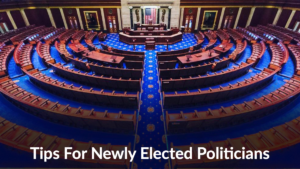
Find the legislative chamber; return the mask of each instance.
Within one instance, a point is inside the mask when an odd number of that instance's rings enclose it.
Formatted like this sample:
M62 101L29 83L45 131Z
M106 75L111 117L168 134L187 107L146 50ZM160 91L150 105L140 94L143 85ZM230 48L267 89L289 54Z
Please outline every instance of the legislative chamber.
M262 1L226 0L154 0L96 0L77 1L67 0L53 1L5 0L0 2L0 144L0 168L105 168L128 169L173 169L206 168L299 168L298 154L300 146L300 0L266 0Z

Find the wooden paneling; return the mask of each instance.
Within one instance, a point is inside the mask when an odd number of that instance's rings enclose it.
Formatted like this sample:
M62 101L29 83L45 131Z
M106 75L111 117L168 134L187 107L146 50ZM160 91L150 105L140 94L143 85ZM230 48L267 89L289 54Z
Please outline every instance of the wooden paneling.
M73 15L76 19L78 27L80 30L80 25L76 9L74 8L63 8L63 10L65 17L68 27L68 28L72 28L71 27L68 17L70 16L73 17Z
M100 20L98 20L100 25L100 29L103 30L103 25L101 13L100 8L80 8L80 13L83 25L85 30L87 30L87 25L84 14L84 11L96 11L98 15L98 19Z
M292 20L291 21L290 25L289 26L290 29L293 29L297 21L300 21L300 11L296 11L294 16Z
M220 18L221 13L222 9L223 8L201 8L200 16L199 18L199 22L198 29L201 30L201 27L204 14L204 11L210 10L214 10L218 11L216 20L215 25L215 29L217 29Z
M15 23L18 28L25 27L26 25L19 10L13 10L15 11L11 11L12 18L13 18Z
M104 8L104 12L105 20L107 31L109 31L109 27L108 16L115 16L116 19L117 29L119 32L118 21L117 8ZM110 10L111 12L111 13L109 12Z
M196 20L198 8L185 8L184 10L183 17L182 26L185 26L186 18L187 15L192 15L193 17L192 27L192 31L194 31Z
M59 9L60 8L51 8L51 12L55 23L57 28L65 27L64 26L64 24L61 13Z
M232 23L230 27L233 28L237 15L239 8L226 8L224 14L222 22L221 28L223 28L226 16L231 15L229 16L233 16L233 18Z
M45 8L40 8L36 9L26 9L24 10L28 20L30 24L31 25L35 24L36 26L45 25L47 27L51 27L52 25L48 14Z
M251 21L250 25L253 26L261 25L272 24L276 15L276 14L278 10L277 8L256 8Z
M181 6L234 6L238 7L249 6L272 6L291 7L299 8L300 6L300 1L298 0L181 0L180 3Z
M281 14L278 20L277 24L278 26L285 27L286 24L292 11L293 10L283 9Z
M8 29L11 30L13 29L13 27L10 21L6 12L0 12L0 22L5 22L7 26Z
M251 8L242 8L242 9L238 23L238 25L236 26L241 27L245 27L247 23L248 18L251 10Z

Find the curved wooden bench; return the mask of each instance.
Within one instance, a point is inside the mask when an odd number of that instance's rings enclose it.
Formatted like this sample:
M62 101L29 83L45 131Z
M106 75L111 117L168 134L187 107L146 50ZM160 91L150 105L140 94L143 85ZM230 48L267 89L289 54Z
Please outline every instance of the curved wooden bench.
M239 66L235 66L231 69L226 70L219 73L212 74L208 74L205 76L191 77L187 78L173 79L161 79L161 84L163 92L164 91L189 89L193 89L197 88L210 86L226 82L227 81L234 79L243 75L247 73L252 66L254 64L250 64L244 63L242 62Z
M287 61L289 57L289 53L286 47L282 42L278 42L277 44L270 44L270 48L272 52L272 58L271 62L269 66L269 68L274 69L281 68Z
M75 71L66 67L65 67L59 63L55 63L57 64L51 64L55 73L67 79L68 79L85 84L102 87L114 89L128 90L133 91L140 91L141 85L141 79L137 80L128 79L116 78L100 76L90 75L87 73L83 73L79 71Z
M109 105L120 106L124 107L137 108L139 99L139 93L135 94L127 94L127 92L126 91L122 93L115 93L115 91L111 92L105 92L103 89L99 91L93 90L93 88L87 89L83 88L82 86L78 87L74 86L73 84L69 85L64 82L60 82L49 77L43 74L39 71L39 70L35 69L31 71L28 71L30 72L25 71L26 73L29 77L31 81L39 86L44 89L62 96L64 97L71 98L75 100L83 101L85 102L98 104Z
M42 40L46 41L44 42L50 45L51 44L63 33L66 31L65 28L59 28L55 30L55 31L48 34L43 37Z
M292 59L294 60L295 66L295 74L299 76L300 76L300 44L295 45L291 44L289 44L288 47L291 52L291 56L293 56Z
M0 55L0 77L6 76L7 74L7 66L9 59L8 59L9 57L12 53L14 49L14 46L12 45L7 45L9 46L5 46L1 48Z
M251 56L247 59L247 63L259 63L257 62L261 59L265 52L266 48L266 46L264 42L262 41L258 42L256 44L256 42L252 44L252 52Z
M87 128L100 130L125 131L133 131L135 127L136 119L136 112L133 114L122 114L122 112L116 113L109 113L108 111L102 112L94 111L94 109L90 110L85 110L80 107L76 108L68 105L62 105L57 102L53 102L35 95L26 91L15 84L12 80L7 77L3 77L5 78L0 79L0 89L3 94L11 101L18 106L23 108L28 111L28 112L45 119L51 120L69 125L74 125L78 127L83 127ZM77 92L73 92L73 96L75 96Z
M227 33L231 36L230 37L236 41L240 40L241 42L244 38L244 35L240 33L235 29L229 28L226 29Z
M205 167L203 168L212 166L216 167L220 166L224 166L225 160L210 160L205 157L201 158L201 160L197 160L198 153L197 151L198 147L205 147L208 151L210 150L215 151L214 147L221 147L229 149L231 146L235 150L241 150L244 146L246 151L249 150L253 151L258 150L262 151L267 150L271 151L271 152L282 149L287 148L300 143L300 117L297 118L292 120L281 125L273 127L267 130L261 131L260 132L236 138L229 138L226 140L215 141L211 141L208 143L193 144L187 145L175 146L171 142L171 148L184 151L190 149L188 148L193 147L194 153L194 157L190 160L172 160L172 167L174 168ZM274 104L280 104L279 101L274 101ZM234 163L231 159L229 163L230 163ZM196 125L196 123L193 124Z
M65 44L72 36L72 35L76 33L76 30L74 29L69 29L67 30L63 33L58 36L58 38L60 42L61 43Z
M33 46L30 44L25 44L22 42L23 43L19 43L19 44L15 49L14 54L13 58L14 56L15 63L21 67L22 69L29 70L33 69L33 66L31 60L31 54Z
M75 31L77 32L73 34L72 37L73 43L79 43L83 38L87 32L83 30L77 30L79 31Z
M188 91L185 93L180 93L175 92L175 94L167 94L163 91L163 102L165 107L176 106L183 106L192 104L209 103L213 101L218 101L220 100L233 98L247 93L251 91L256 90L270 82L273 78L273 76L280 70L273 70L265 68L264 71L261 72L250 78L232 85L230 83L228 86L224 87L220 86L219 88L202 91L199 88L197 92L196 91L192 92Z
M90 149L91 147L100 148L100 147L106 150L117 151L115 150L122 151L126 146L130 151L131 147L131 142L127 145L117 145L105 144L93 143L92 141L88 142L75 141L74 139L69 139L61 138L56 136L50 135L21 126L11 122L1 117L0 118L0 134L1 132L0 139L0 143L15 149L30 153L34 152L29 147L43 147L44 150L49 150L53 152L56 150L60 151L59 155L63 161L65 147L71 147L75 150L81 151L82 150L88 150L87 154L91 154ZM130 169L130 159L124 160L126 159L114 160L100 160L92 159L90 155L83 160L75 160L70 156L68 157L69 161L81 163L90 163L86 165L91 165L96 167L100 166L106 168L123 168ZM37 154L40 154L40 151L37 151Z
M205 48L208 49L210 49L214 47L214 46L217 41L217 35L212 31L206 31L208 32L204 32L205 36L209 39L209 43L207 44Z
M38 54L43 60L44 62L49 63L53 63L51 64L55 63L55 59L51 57L53 56L50 55L50 45L48 44L43 44L42 42L38 42L37 47L36 45L36 50Z
M219 37L221 41L225 41L224 40L226 41L230 39L230 38L229 34L225 31L221 29L217 29L219 30L215 31L215 34Z
M222 107L219 109L215 109L213 110L209 109L206 111L198 111L187 113L178 113L170 114L166 111L166 120L169 133L170 132L185 132L199 130L203 130L221 128L242 123L256 119L269 114L283 106L291 99L298 95L300 91L300 81L298 76L287 81L284 85L275 91L256 99L242 103L238 104L234 104L228 107Z

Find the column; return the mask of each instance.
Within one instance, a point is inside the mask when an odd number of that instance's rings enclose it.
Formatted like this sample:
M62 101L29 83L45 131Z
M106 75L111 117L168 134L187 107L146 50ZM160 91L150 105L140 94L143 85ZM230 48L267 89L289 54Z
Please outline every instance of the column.
M171 25L171 16L172 6L167 7L169 8L169 12L168 16L169 14L168 19L168 29L170 29Z
M224 15L225 11L225 7L223 7L221 12L220 21L219 19L218 29L220 29L221 28Z
M195 30L198 30L199 20L201 10L200 6L197 11L196 21L195 26Z
M67 25L64 13L62 8L59 8L63 21L65 28L66 29L68 29L68 25Z
M121 17L120 12L121 8L117 8L118 21L119 27L119 31L123 30L122 29L121 22Z
M277 25L277 23L282 12L282 7L279 7L275 17L273 21L273 25Z
M105 21L104 11L103 8L100 8L102 20L103 22L103 30L107 30L106 25L106 21L105 23L106 19Z
M84 29L82 21L80 12L79 8L76 8L77 13L80 25L81 29L83 30Z
M24 9L20 9L21 14L26 26L29 26L30 24L25 13Z
M133 20L133 13L132 15L133 9L132 8L134 7L131 6L129 7L130 11L130 21L131 29L134 29Z
M241 13L242 9L242 7L239 7L239 8L235 22L233 29L234 28L235 30L238 24Z
M11 23L14 29L17 29L17 27L11 14L10 11L6 11L6 12Z
M248 27L251 23L252 18L255 11L255 8L257 7L252 7L247 21L246 27Z
M292 11L287 22L285 26L285 28L289 28L290 23L292 20L295 14L296 10L292 10Z
M51 9L50 8L46 8L48 14L51 22L52 26L56 28L56 25L52 15Z
M184 25L182 25L183 20L184 10L184 8L179 8L181 9L180 14L179 28L180 29L182 28L180 27Z

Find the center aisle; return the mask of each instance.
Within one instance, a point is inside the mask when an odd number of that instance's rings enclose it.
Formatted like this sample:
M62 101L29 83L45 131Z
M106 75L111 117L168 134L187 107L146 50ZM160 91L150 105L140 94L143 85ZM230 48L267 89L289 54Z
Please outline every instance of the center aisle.
M165 131L164 124L162 116L162 108L160 104L161 97L160 99L159 79L157 66L156 51L146 51L145 55L144 72L142 88L143 92L141 96L141 100L140 115L141 119L138 123L137 136L136 141L135 150L137 150L137 154L135 162L139 169L142 168L163 169L168 160L154 160L142 160L141 153L141 147L153 147L153 151L158 150L163 151L168 149L165 139ZM157 46L159 50L162 46Z
M145 45L136 45L136 51L144 51L145 53L142 87L141 91L140 102L139 118L138 119L135 143L133 149L137 151L134 161L131 168L134 169L164 169L166 165L169 165L169 161L164 159L158 160L153 159L151 160L141 159L141 147L153 147L153 151L158 150L162 151L169 150L169 146L166 143L166 131L163 118L163 112L161 104L161 98L158 69L157 61L156 56L156 52L161 51L166 51L166 45L156 45L156 50L145 50ZM109 46L123 50L128 50L133 51L133 45L129 45L119 41L118 34L108 34L108 39L102 43ZM193 34L188 34L183 34L183 39L182 41L172 45L169 45L169 50L177 50L187 48L196 44L197 42ZM101 48L99 42L93 42L97 47Z

